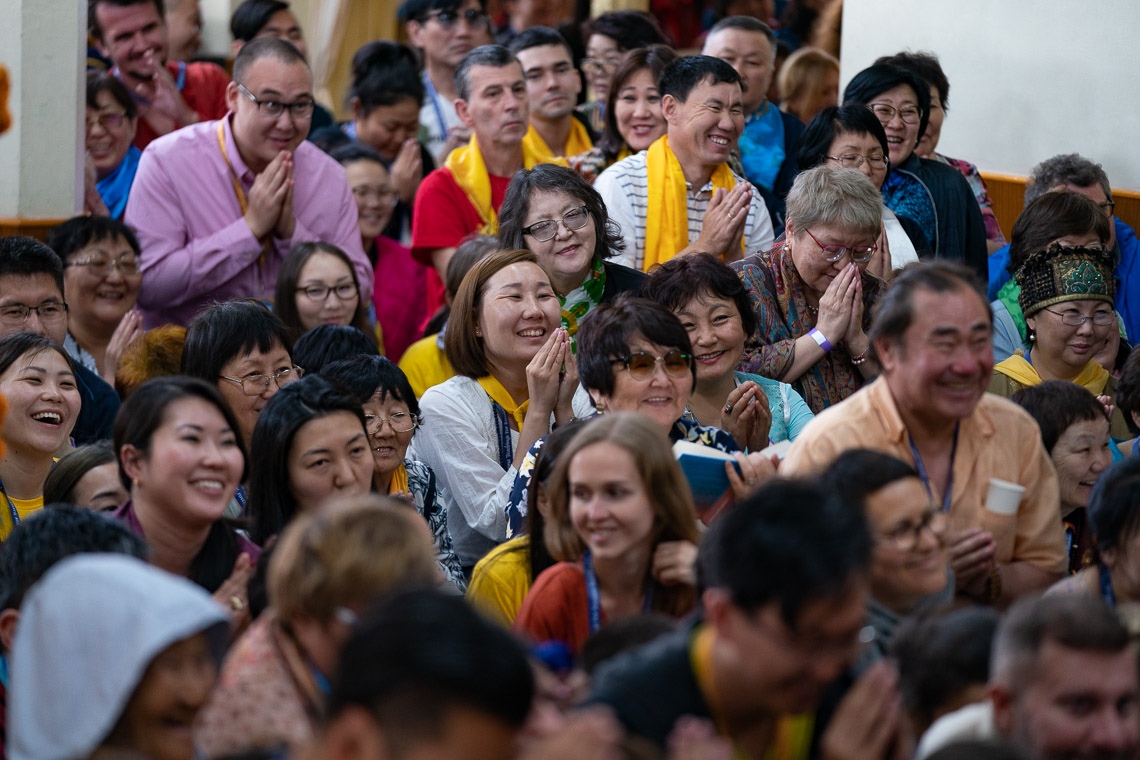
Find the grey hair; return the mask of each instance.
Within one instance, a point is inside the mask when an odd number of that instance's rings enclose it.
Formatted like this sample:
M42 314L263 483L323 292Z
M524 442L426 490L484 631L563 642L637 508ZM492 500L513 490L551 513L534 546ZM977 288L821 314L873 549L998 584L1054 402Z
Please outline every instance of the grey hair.
M1057 155L1043 161L1032 169L1024 196L1024 203L1026 207L1034 200L1058 185L1070 185L1081 188L1099 185L1103 191L1107 200L1112 201L1112 192L1108 177L1102 166L1075 153Z
M470 92L469 76L471 69L477 66L485 66L495 68L500 68L519 63L517 57L506 48L500 45L483 45L469 52L457 66L454 77L458 98L465 101L469 100Z
M882 197L879 191L863 173L855 169L837 168L825 164L804 171L797 175L786 201L786 216L793 230L800 231L815 226L834 225L878 237L882 223Z

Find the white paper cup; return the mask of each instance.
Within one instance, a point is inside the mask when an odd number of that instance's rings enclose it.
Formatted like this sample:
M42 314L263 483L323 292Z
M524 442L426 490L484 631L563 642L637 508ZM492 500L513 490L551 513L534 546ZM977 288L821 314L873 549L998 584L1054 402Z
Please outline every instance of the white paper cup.
M985 506L988 510L1001 515L1013 515L1017 513L1020 502L1026 488L1019 484L995 478L991 478Z

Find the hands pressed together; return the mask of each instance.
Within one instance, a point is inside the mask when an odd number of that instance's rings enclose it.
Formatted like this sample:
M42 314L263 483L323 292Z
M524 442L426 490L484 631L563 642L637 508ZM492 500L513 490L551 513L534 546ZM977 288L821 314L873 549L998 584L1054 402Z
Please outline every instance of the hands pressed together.
M294 164L292 152L280 151L262 172L257 175L249 192L248 205L244 218L251 231L258 240L263 240L272 233L278 239L287 240L292 238L295 228L295 219L293 203L294 179Z

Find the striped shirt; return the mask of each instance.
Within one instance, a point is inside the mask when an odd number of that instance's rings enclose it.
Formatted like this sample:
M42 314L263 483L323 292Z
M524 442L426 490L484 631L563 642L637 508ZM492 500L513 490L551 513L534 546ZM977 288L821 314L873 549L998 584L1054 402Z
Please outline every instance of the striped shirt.
M616 163L604 171L597 179L594 186L606 204L610 218L620 226L626 244L625 249L610 261L642 271L643 266L649 193L646 159L647 153L643 151ZM759 192L754 190L745 226L745 256L768 248L774 241L772 222ZM705 213L712 196L713 187L711 181L695 192L687 182L687 199L689 242L697 240L700 234ZM747 181L734 173L736 182Z

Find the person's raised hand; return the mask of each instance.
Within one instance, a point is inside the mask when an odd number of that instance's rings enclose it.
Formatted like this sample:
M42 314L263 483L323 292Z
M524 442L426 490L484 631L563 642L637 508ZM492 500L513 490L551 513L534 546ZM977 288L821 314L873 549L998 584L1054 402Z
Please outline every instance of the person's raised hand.
M881 226L881 230L876 243L876 251L868 264L866 271L881 280L886 281L890 279L893 274L893 264L890 251L889 241L884 222Z
M862 279L858 272L854 278L853 293L850 303L850 317L848 322L847 329L842 337L843 341L854 354L865 352L869 340L864 331L863 324L864 307Z
M295 165L291 153L284 152L285 192L281 203L280 212L274 228L274 236L281 240L291 240L295 231L294 192L295 185L294 172Z
M820 740L820 757L824 760L884 760L895 757L900 735L902 708L897 671L888 661L880 660L863 673L840 702Z
M250 555L243 553L238 556L231 574L213 594L213 598L229 612L231 624L230 633L231 639L235 639L251 620L249 608L248 587L249 580L253 575L255 566Z
M262 240L277 226L290 182L290 170L286 168L286 162L291 162L290 153L281 151L274 157L263 171L257 175L249 192L247 207L244 218L252 233L258 240Z
M558 393L555 408L555 418L556 424L562 424L568 422L574 418L573 399L579 383L575 354L569 350L565 354L563 366L558 381Z
M398 193L401 201L409 205L413 203L418 189L423 177L423 168L421 152L419 144L413 137L403 143L390 168L391 182Z
M667 760L733 760L733 749L731 743L717 733L715 725L709 720L689 715L685 715L678 719L667 739Z
M682 540L660 542L654 550L651 565L651 573L654 579L666 586L681 585L696 586L696 568L697 546L691 542Z
M849 262L830 283L821 297L819 302L816 326L831 343L838 343L848 332L858 279L858 268Z
M106 349L101 376L110 386L115 387L115 376L125 349L137 338L143 335L145 331L142 326L142 314L133 309L123 316L111 337Z
M725 462L725 467L735 499L738 501L747 497L760 488L763 484L776 477L779 461L777 456L766 456L758 452L747 453L735 452L733 455L735 462ZM737 472L737 465L741 471Z
M946 542L948 558L955 577L955 583L958 590L972 597L980 597L985 593L988 580L996 564L995 555L995 543L991 534L982 528L973 527L948 532Z
M691 247L696 250L731 259L738 259L741 255L740 242L743 234L752 196L752 187L750 183L740 182L730 190L718 189L714 192L706 210L699 237Z
M561 395L560 376L570 353L569 337L565 329L559 327L552 332L525 369L529 394L529 403L528 414L533 411L546 415L554 412Z
M767 397L762 388L753 381L746 381L735 388L729 395L723 408L719 427L730 433L741 450L759 451L769 446L769 436L772 419Z
M152 79L136 87L136 92L141 88L146 91L145 97L149 102L144 115L149 124L160 134L166 134L174 130L200 121L199 114L187 105L173 77L161 63L154 66L154 75Z

